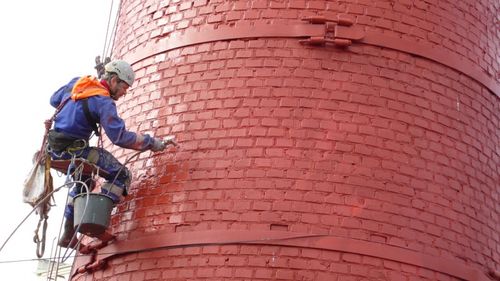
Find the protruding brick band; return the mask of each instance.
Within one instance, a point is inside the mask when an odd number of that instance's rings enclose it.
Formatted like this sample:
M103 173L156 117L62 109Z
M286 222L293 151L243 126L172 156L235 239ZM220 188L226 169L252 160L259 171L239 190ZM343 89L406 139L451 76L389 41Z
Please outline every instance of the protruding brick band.
M215 29L208 29L200 31L187 32L180 36L160 40L156 42L147 43L143 46L139 46L125 55L125 58L132 63L136 63L150 57L180 48L211 42L231 40L241 40L257 38L322 38L325 34L325 27L320 25L308 25L304 24L284 25L277 25L268 24L248 27L231 27ZM432 45L424 45L416 41L402 40L404 39L387 36L382 33L370 32L365 32L361 31L361 35L352 37L347 34L352 27L338 27L342 38L346 38L356 40L356 42L381 47L388 48L423 57L434 61L456 70L466 75L482 84L499 97L500 97L500 84L493 78L488 77L485 73L474 65L462 59L458 56Z
M201 247L209 245L260 245L294 247L334 251L378 258L397 262L438 272L464 280L488 281L490 279L486 276L487 268L482 272L470 267L458 259L438 258L397 247L375 243L330 236L273 231L201 231L199 232L162 233L132 240L118 242L98 250L95 255L84 256L77 259L75 266L82 269L80 273L87 273L95 270L88 265L101 265L107 260L120 255L154 251L154 250L191 247Z

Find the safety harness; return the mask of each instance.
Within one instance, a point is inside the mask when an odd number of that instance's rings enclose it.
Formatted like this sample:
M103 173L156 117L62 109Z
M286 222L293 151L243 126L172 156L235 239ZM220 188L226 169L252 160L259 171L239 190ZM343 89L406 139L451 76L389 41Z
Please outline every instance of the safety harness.
M85 116L90 125L94 131L96 136L101 136L98 128L99 121L94 119L91 114L89 108L88 102L88 98L96 95L107 96L109 97L110 95L109 91L94 77L89 75L81 77L75 84L72 91L71 99L75 101L81 100Z

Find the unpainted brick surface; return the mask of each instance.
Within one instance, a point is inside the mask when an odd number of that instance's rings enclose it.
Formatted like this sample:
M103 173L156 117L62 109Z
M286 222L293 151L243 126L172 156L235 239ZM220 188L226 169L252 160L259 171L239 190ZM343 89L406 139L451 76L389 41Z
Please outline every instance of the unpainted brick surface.
M482 85L461 73L433 61L392 50L359 44L343 49L303 46L295 39L253 39L199 44L155 55L137 63L137 81L133 90L117 105L129 129L159 136L176 135L182 149L156 154L145 152L129 165L135 177L130 194L112 219L113 231L122 240L133 239L162 230L177 232L208 230L272 230L271 225L291 232L323 234L396 246L437 257L458 259L482 271L489 266L498 266L500 259L499 178L500 156L500 99ZM115 50L120 56L143 43L186 30L209 26L242 26L254 23L288 24L310 15L347 15L366 28L403 38L430 43L464 57L495 79L499 69L499 30L495 28L494 1L298 1L239 1L207 0L185 1L123 1ZM366 280L456 280L441 273L398 262L352 254L288 247L229 245L208 247L188 247L120 256L112 260L109 268L93 275L97 280ZM134 152L112 147L113 152L124 160Z

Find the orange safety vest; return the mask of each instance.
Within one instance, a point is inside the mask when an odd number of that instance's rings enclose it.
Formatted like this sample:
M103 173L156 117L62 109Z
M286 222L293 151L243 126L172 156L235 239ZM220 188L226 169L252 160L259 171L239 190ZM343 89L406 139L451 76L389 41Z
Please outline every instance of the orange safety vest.
M72 89L71 94L72 92L71 99L75 101L93 96L99 95L104 96L110 96L109 90L100 83L97 79L98 78L88 75L80 78L75 84Z

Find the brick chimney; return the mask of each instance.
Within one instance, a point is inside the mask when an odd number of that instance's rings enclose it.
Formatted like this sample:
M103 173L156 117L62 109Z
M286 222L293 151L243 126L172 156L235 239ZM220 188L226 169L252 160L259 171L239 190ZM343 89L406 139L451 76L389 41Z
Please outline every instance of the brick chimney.
M493 280L493 270L500 270L500 78L500 37L497 0L462 1L400 0L393 1L209 0L121 1L114 54L129 61L137 72L137 81L130 94L117 104L130 129L161 137L174 134L182 147L157 154L143 153L129 165L134 177L131 193L118 207L110 229L117 239L97 252L95 261L107 266L89 267L91 261L77 259L73 268L85 268L71 280L250 280ZM134 152L115 148L123 161Z

